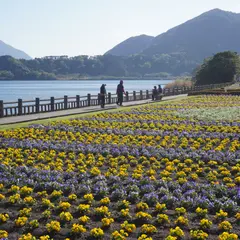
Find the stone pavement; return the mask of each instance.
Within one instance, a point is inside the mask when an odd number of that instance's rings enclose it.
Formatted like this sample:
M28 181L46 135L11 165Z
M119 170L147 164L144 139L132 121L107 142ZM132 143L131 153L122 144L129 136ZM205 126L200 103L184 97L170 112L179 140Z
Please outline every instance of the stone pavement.
M6 117L0 119L0 125L14 124L17 123L33 121L53 118L66 116L80 114L95 112L121 108L121 107L115 104L108 104L110 105L106 105L104 109L100 108L100 106L93 106L81 108L71 109L58 111L42 113L27 115L16 116ZM146 100L142 100L127 102L123 102L123 105L127 107L128 106L135 106L143 104L147 104L155 102L150 99ZM162 97L162 101L165 101L175 99L181 97L185 97L188 95L186 94L183 94L179 95Z

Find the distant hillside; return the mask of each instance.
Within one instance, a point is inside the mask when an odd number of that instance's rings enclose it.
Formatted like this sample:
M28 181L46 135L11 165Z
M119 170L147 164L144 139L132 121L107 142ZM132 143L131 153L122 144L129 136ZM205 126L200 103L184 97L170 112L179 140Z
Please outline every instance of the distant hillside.
M224 51L229 50L240 52L240 30L240 14L229 12L223 11L219 9L214 9L201 15L162 34L156 37L152 42L151 46L143 51L144 54L149 55L168 53L178 52L182 52L186 53L189 58L195 60L202 60L207 57L211 56L216 53Z
M132 37L122 42L104 54L109 54L119 56L126 56L139 53L140 52L150 46L151 43L154 38L154 37L146 35L139 35L141 36Z
M204 13L197 17L169 30L150 40L150 46L141 48L135 48L133 43L132 52L131 51L130 44L125 45L125 42L135 38L131 38L117 45L113 50L118 49L117 54L116 51L111 51L107 52L116 55L120 55L122 50L123 55L133 52L149 56L165 54L184 54L188 61L201 61L205 58L211 56L215 53L230 50L240 52L240 14L225 11L218 9L214 9Z
M32 58L24 52L20 50L16 49L13 47L7 44L0 40L0 56L8 55L13 57L17 59L24 59L28 60Z

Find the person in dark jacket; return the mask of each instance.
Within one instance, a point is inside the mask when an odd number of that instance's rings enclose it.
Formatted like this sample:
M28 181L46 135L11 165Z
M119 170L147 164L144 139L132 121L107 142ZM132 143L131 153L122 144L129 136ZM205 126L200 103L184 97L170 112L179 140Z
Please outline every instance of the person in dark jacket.
M157 100L158 92L157 88L155 85L152 91L152 100L154 100L152 101Z
M158 85L158 88L159 100L161 100L163 95L163 90L161 86L162 85Z
M102 86L100 88L100 98L101 108L104 108L105 104L105 103L106 87L105 89L106 85L107 84L102 84Z
M163 93L163 89L162 89L161 85L158 85L158 93L161 94Z
M116 104L122 106L123 98L123 94L125 94L124 86L123 85L123 81L121 80L117 87L117 92L116 90L117 95L117 99L118 98L116 103L118 103Z

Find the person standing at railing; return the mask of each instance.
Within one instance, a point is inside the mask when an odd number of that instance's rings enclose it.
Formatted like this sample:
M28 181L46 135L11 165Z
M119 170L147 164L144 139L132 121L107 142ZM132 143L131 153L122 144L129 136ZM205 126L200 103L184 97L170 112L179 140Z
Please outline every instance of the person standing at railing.
M163 90L161 86L162 85L158 85L158 90L159 100L161 100L163 95Z
M100 88L100 98L101 108L104 108L105 104L105 100L106 90L106 84L102 84L102 86Z
M156 86L155 85L152 91L152 98L153 102L155 100L157 100L158 92L158 90Z
M117 96L117 100L116 104L122 106L123 98L123 94L125 94L125 92L123 84L123 80L121 80L117 87L117 92L116 90Z

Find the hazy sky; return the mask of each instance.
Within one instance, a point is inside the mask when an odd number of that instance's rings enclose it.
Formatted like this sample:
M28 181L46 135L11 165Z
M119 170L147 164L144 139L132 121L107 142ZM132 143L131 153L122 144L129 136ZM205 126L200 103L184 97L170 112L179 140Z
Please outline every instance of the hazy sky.
M211 9L216 8L240 13L240 0L0 0L0 39L16 48L21 49L33 57L42 57L48 55L61 55L65 54L70 56L81 55L81 54L94 55L102 54L117 44L129 37L142 34L146 34L155 36L200 14Z

